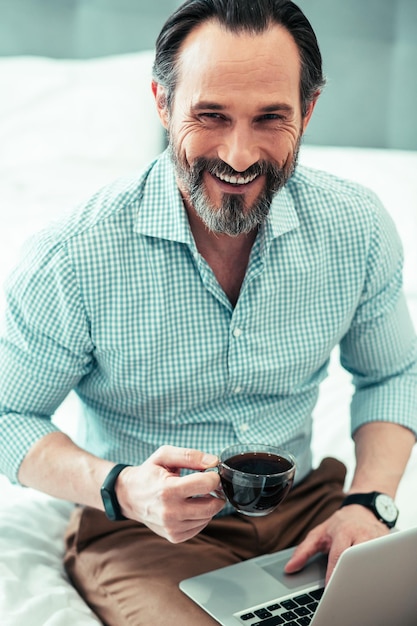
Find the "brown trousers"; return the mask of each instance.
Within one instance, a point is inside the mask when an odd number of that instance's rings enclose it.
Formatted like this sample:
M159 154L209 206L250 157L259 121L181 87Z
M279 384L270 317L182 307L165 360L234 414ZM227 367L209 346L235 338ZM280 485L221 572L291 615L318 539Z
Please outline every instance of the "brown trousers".
M336 459L326 459L303 482L295 487L276 511L265 517L252 518L237 514L215 519L197 536L181 544L173 544L155 534L143 525L132 521L110 522L100 510L77 507L72 515L66 535L67 551L65 557L65 566L71 580L81 595L106 626L134 626L164 624L187 626L213 626L217 623L182 593L178 588L179 580L263 554L274 552L299 543L312 528L330 516L340 505L344 497L343 490L346 468Z

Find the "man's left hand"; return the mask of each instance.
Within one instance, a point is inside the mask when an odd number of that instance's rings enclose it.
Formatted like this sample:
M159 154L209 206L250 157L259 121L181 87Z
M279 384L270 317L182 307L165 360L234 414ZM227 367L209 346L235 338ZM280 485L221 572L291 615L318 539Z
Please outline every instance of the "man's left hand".
M309 558L318 553L328 553L328 563L325 582L327 584L339 558L344 550L354 545L388 534L389 530L385 524L377 520L373 513L360 505L349 505L335 512L330 518L313 529L301 543L296 548L293 555L285 567L285 572L289 574L301 570L306 564Z

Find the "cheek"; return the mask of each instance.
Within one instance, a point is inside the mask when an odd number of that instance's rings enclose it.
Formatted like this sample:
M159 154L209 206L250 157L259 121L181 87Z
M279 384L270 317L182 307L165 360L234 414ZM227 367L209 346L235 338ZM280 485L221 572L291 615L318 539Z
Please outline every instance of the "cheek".
M170 128L170 139L173 143L176 151L189 162L192 162L195 158L204 154L205 148L208 144L206 134L198 126L192 122L175 126L173 123Z
M169 128L171 140L177 153L189 163L199 157L214 158L218 158L218 149L225 141L225 134L224 129L216 129L203 127L201 123L193 120L185 121L175 124L175 119Z
M271 137L270 149L270 153L273 157L280 167L285 167L293 158L298 149L302 133L295 127L291 127L291 128L279 131Z

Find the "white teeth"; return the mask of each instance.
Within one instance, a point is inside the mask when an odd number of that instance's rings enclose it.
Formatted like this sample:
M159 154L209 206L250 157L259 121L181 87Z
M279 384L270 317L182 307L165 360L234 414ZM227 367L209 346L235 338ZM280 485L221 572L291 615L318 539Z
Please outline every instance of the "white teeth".
M236 184L240 185L247 184L253 181L257 176L256 174L246 177L231 176L225 175L216 174L217 177L221 180L228 183L232 184Z

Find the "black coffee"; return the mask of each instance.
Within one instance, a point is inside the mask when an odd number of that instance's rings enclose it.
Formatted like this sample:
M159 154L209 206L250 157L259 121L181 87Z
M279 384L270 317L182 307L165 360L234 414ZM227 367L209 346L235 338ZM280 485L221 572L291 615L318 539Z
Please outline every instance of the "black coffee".
M294 471L287 475L281 475L294 467L286 458L265 452L249 452L233 456L223 462L226 466L221 466L219 471L223 489L228 500L239 510L245 513L255 515L261 515L273 510L286 496L291 488L294 476ZM240 474L227 468L235 469L245 474Z
M288 460L280 456L264 452L248 452L233 456L223 462L229 467L242 472L262 475L282 473L292 469L292 463Z

